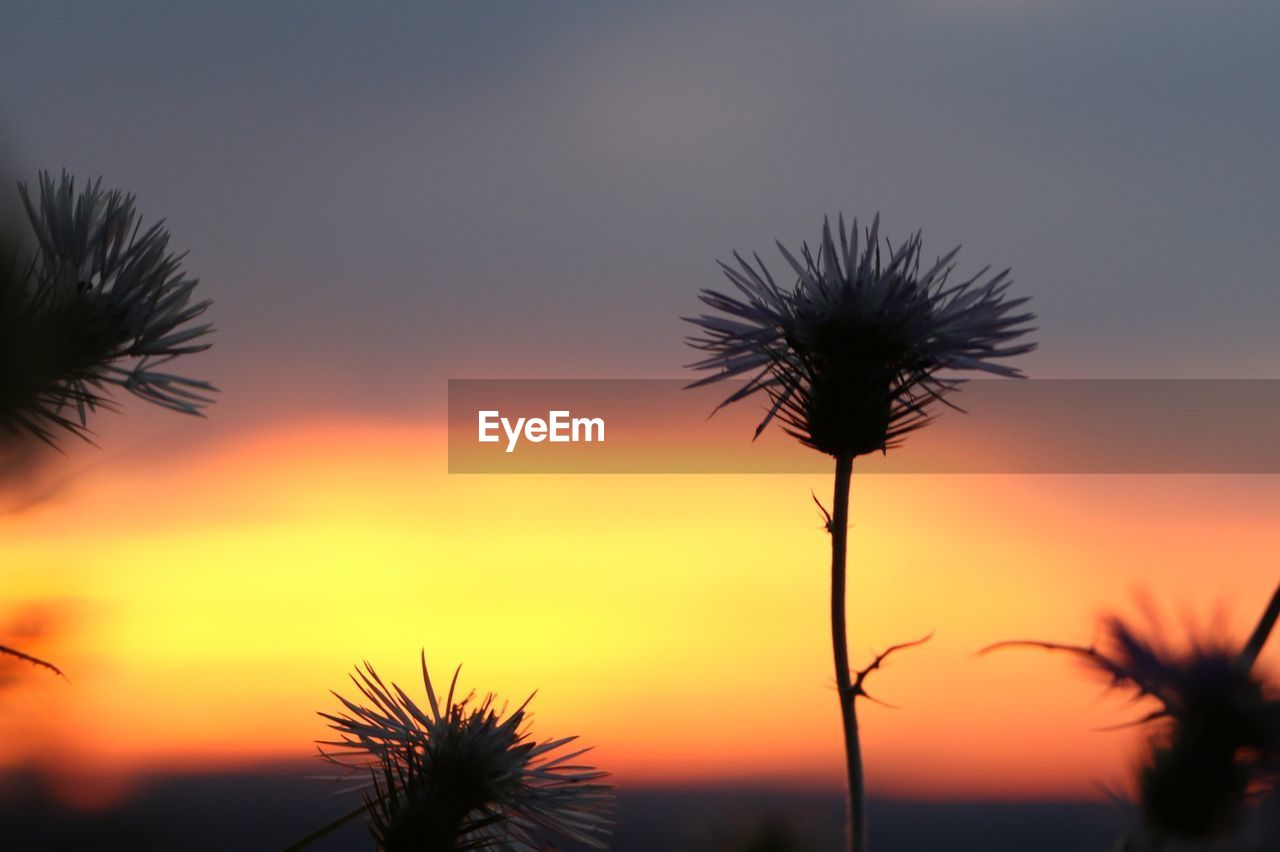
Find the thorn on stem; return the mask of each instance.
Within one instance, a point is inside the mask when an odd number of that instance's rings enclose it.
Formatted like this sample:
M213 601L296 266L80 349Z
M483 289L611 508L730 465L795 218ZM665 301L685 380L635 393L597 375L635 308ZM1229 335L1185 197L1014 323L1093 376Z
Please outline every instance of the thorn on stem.
M816 504L824 518L824 526L827 532L833 534L835 530L834 523L831 513L823 505L811 488L811 495L815 504Z
M853 698L855 699L860 696L889 708L894 706L875 698L865 691L865 681L872 672L880 668L892 654L898 651L922 645L933 638L934 633L932 632L918 639L893 645L878 655L864 668L857 672L850 689Z
M0 655L5 655L10 656L49 670L66 680L68 679L64 673L54 664L4 645L0 645Z

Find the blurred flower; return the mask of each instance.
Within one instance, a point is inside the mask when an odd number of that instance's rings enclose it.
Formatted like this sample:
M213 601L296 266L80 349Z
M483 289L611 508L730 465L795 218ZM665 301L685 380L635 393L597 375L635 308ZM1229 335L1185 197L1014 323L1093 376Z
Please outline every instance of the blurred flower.
M321 744L323 757L337 764L372 774L372 779L356 788L364 790L371 829L384 852L488 849L537 850L552 838L574 840L594 848L607 848L600 838L609 832L613 787L600 782L608 773L572 761L590 749L561 752L576 736L536 743L530 737L526 714L527 701L511 714L493 709L493 694L477 702L474 693L455 701L456 671L444 703L438 702L423 655L422 670L429 709L423 710L395 684L388 688L368 663L351 678L368 703L364 706L334 693L348 712L335 715L321 712L341 739Z
M7 246L6 270L0 276L0 374L5 379L0 394L0 423L12 433L28 432L51 444L59 429L85 436L88 410L111 406L103 391L110 385L121 387L148 401L181 413L196 414L212 401L213 385L166 372L164 366L179 356L206 350L210 344L199 342L212 328L207 324L193 324L211 302L190 300L197 282L180 272L180 257L168 252L169 233L159 222L143 231L131 195L103 191L99 180L77 193L74 181L64 172L56 183L46 172L39 175L39 198L33 201L25 185L18 187L36 240L36 255L29 261L19 261L17 246Z
M1129 689L1138 698L1154 699L1158 707L1135 723L1153 725L1146 757L1137 774L1137 794L1145 825L1141 837L1131 840L1130 849L1161 849L1168 842L1213 845L1238 840L1251 804L1273 792L1280 770L1280 704L1271 685L1257 669L1256 660L1280 613L1280 588L1245 645L1241 646L1220 637L1200 637L1183 650L1172 649L1156 629L1147 637L1116 616L1104 620L1105 649L1040 642L1005 642L993 647L1021 645L1068 651L1107 676L1113 686Z
M788 432L808 446L836 457L861 455L895 446L905 434L929 422L926 408L959 383L938 373L969 369L1004 376L1020 376L1018 370L995 361L1034 350L1035 343L1016 341L1032 330L1033 313L1015 311L1028 299L1004 297L1010 282L1007 270L982 281L985 269L966 282L947 287L957 247L921 273L922 240L919 231L894 251L887 242L882 264L878 215L859 247L857 221L847 232L841 217L834 237L827 220L816 258L804 244L799 261L780 242L777 246L798 279L793 289L780 288L757 255L755 268L736 253L737 267L719 264L738 292L734 295L703 289L699 298L720 314L686 318L703 332L689 339L690 345L710 354L692 367L715 372L692 385L697 386L740 376L749 380L722 403L722 407L763 390L772 404L756 431L757 437L776 415Z

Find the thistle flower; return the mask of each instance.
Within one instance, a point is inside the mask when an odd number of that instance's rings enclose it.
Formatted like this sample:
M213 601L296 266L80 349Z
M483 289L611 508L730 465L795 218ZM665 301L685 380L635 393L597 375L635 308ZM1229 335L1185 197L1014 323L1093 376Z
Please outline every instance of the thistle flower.
M1219 637L1199 637L1185 650L1172 649L1156 631L1146 637L1117 616L1103 620L1104 649L1044 642L1005 642L992 648L1020 645L1070 652L1106 676L1113 686L1129 690L1136 699L1154 699L1156 708L1133 724L1152 726L1145 760L1139 769L1136 789L1145 827L1138 848L1159 848L1169 839L1197 844L1225 842L1237 834L1250 803L1272 792L1280 772L1280 700L1254 664L1280 613L1280 587L1248 641L1242 647Z
M190 300L197 282L181 273L179 257L167 251L170 235L160 222L142 231L132 195L102 191L100 179L77 193L74 181L64 172L57 182L43 171L39 177L39 198L33 201L25 185L18 187L34 234L37 251L29 263L18 264L16 250L8 260L9 268L0 278L0 374L5 379L0 394L0 423L11 432L27 432L52 445L59 429L86 436L88 411L112 405L104 393L107 386L116 385L152 403L186 414L199 414L212 400L213 385L170 373L163 367L178 357L210 348L199 340L212 329L209 324L193 324L211 302Z
M323 758L371 777L355 788L365 793L365 804L357 813L367 812L378 847L386 852L503 849L519 851L545 849L551 838L574 840L594 848L607 848L600 838L609 831L613 795L611 786L600 782L608 773L573 762L589 748L561 752L575 737L536 742L531 739L526 711L530 699L509 715L495 708L492 693L479 701L473 693L455 701L456 672L443 702L438 701L423 654L422 673L429 707L424 711L395 683L388 688L368 662L351 677L368 704L363 705L334 693L347 712L337 714L321 713L340 739L320 743ZM323 830L290 848L298 848L317 838Z
M849 497L854 457L897 446L907 434L931 421L929 406L959 386L955 371L979 371L1001 376L1022 375L998 360L1032 351L1036 344L1017 341L1030 331L1034 314L1017 311L1027 298L1007 298L1008 270L984 279L986 269L960 284L947 285L957 247L921 273L922 241L919 231L895 250L887 241L881 253L878 215L860 243L857 222L847 231L841 216L834 236L827 219L816 256L805 244L799 260L779 242L778 247L797 279L794 287L781 288L757 255L754 266L735 253L736 266L719 264L737 294L702 289L699 299L718 313L685 319L701 331L687 343L708 355L690 366L713 373L691 384L691 388L741 376L747 381L716 409L763 392L771 403L755 432L757 438L776 416L793 438L836 459L834 499L830 512L819 503L832 543L831 615L833 654L845 743L850 815L849 851L866 850L865 790L855 705L868 672L879 666L884 654L855 677L848 660L845 601Z
M1016 311L1028 298L1005 298L1010 282L1008 270L985 279L987 268L961 284L946 286L958 246L921 273L922 241L919 231L895 250L887 243L882 256L877 215L860 246L856 219L847 232L841 216L835 237L827 220L816 257L805 244L799 260L779 242L777 246L798 280L792 289L781 289L758 256L754 267L735 252L736 266L719 264L738 294L701 290L700 299L720 314L686 318L703 332L689 339L690 345L709 354L691 367L715 372L691 385L697 387L733 377L748 377L746 385L723 401L722 407L762 391L770 398L770 408L755 432L757 437L775 416L781 420L786 431L807 446L836 457L856 456L896 446L906 434L931 420L926 407L956 387L959 381L942 373L961 370L980 371L1001 376L1018 376L1020 371L996 361L1029 352L1036 344L1016 341L1030 331L1034 314Z

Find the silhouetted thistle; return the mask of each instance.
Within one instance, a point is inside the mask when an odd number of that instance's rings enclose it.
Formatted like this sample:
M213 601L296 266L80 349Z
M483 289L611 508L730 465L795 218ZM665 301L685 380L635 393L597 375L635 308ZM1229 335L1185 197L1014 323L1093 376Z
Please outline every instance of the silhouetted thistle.
M708 356L690 366L713 373L690 387L740 377L746 384L725 399L720 408L763 392L771 404L756 430L757 437L776 416L793 438L836 459L833 511L822 510L832 538L832 625L835 665L845 737L851 817L850 849L866 848L865 800L855 706L865 676L883 657L855 678L849 669L844 610L849 488L854 457L895 447L906 434L930 422L929 407L959 385L955 371L979 371L1000 376L1019 376L1019 371L998 361L1031 351L1036 344L1022 341L1035 315L1019 310L1027 298L1007 298L1008 271L988 277L986 268L961 284L947 284L958 247L921 272L922 240L918 231L895 250L887 243L882 255L878 215L860 245L857 223L847 230L841 217L834 235L827 220L816 257L805 244L798 259L779 243L778 248L797 279L793 287L780 287L757 255L754 266L735 253L736 266L720 264L737 293L702 290L699 298L718 313L686 319L701 330L688 343Z
M112 405L103 392L110 385L121 387L151 402L186 414L199 414L215 389L207 382L184 378L160 369L179 356L208 349L209 344L196 342L210 331L212 326L192 324L211 302L189 300L197 282L180 272L180 258L168 252L169 233L160 222L143 231L131 195L103 191L99 180L76 193L74 180L64 172L58 181L42 171L39 176L39 197L33 201L25 185L18 185L35 243L34 257L22 258L22 240L18 233L0 233L0 434L0 452L7 449L5 441L29 434L52 446L63 430L87 438L88 411ZM0 653L62 673L54 664L2 645ZM29 458L24 445L13 454L19 463Z
M946 371L975 370L1002 376L1019 376L1021 372L996 360L1032 351L1036 344L1015 342L1029 331L1034 314L1015 311L1027 298L1007 299L1008 270L983 280L986 269L961 284L947 286L957 247L921 274L922 240L917 232L896 250L886 249L887 262L882 262L877 216L860 247L856 220L848 232L840 219L835 238L827 221L816 258L805 244L799 260L781 244L777 246L799 280L793 288L781 289L757 255L755 268L736 253L737 267L720 265L739 293L734 296L703 289L700 300L725 316L706 315L688 319L704 333L689 340L691 346L711 354L691 366L715 373L694 383L695 387L734 377L747 378L747 384L724 401L724 406L763 391L772 404L756 431L757 436L777 416L788 433L810 447L840 459L885 450L930 420L926 408L959 383Z
M387 852L445 852L486 849L533 850L552 848L552 839L573 840L594 848L607 848L602 839L610 831L613 787L600 781L609 773L572 762L591 749L563 750L576 736L535 743L530 737L526 702L510 714L494 709L492 693L479 701L473 693L455 701L456 672L443 702L438 701L423 655L422 670L428 705L424 711L395 684L388 688L368 663L351 678L368 704L363 705L334 693L347 712L337 714L321 713L341 739L320 743L322 757L368 778L354 789L364 790L365 804L353 813L289 848L301 849L344 821L366 813L380 850Z
M194 323L211 302L190 300L197 282L181 273L179 257L167 251L170 235L160 222L142 230L132 195L103 191L99 180L77 193L74 180L64 172L57 182L45 172L39 175L39 196L34 202L24 184L19 187L35 240L35 256L28 261L19 260L17 248L6 246L8 270L0 278L0 372L4 379L0 396L0 422L10 433L27 432L52 445L59 430L85 436L89 410L112 405L104 392L113 384L157 405L188 414L197 414L212 401L213 385L170 373L164 368L177 357L209 348L201 341L212 326Z
M1237 836L1250 802L1272 793L1280 773L1280 702L1255 665L1280 612L1280 591L1278 587L1254 632L1242 646L1218 637L1198 637L1186 650L1175 650L1157 633L1145 637L1117 616L1104 619L1105 648L1042 642L1003 642L991 647L1027 646L1069 652L1107 676L1113 685L1133 691L1135 698L1154 700L1156 708L1133 724L1152 726L1147 755L1138 772L1136 790L1144 825L1141 836L1130 839L1127 849L1161 850L1169 841L1215 848Z

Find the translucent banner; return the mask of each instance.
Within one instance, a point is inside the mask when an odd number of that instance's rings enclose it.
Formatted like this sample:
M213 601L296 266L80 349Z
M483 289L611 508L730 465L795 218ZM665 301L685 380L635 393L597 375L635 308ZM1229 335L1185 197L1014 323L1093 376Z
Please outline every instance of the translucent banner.
M1037 380L971 380L947 398L964 412L935 403L936 422L908 436L902 447L856 460L859 473L1038 474L1280 474L1280 380ZM755 442L751 438L767 407L763 394L716 411L718 403L740 386L728 382L689 391L685 380L645 379L449 380L449 472L454 473L654 473L809 473L829 470L827 458L798 444L774 422Z

